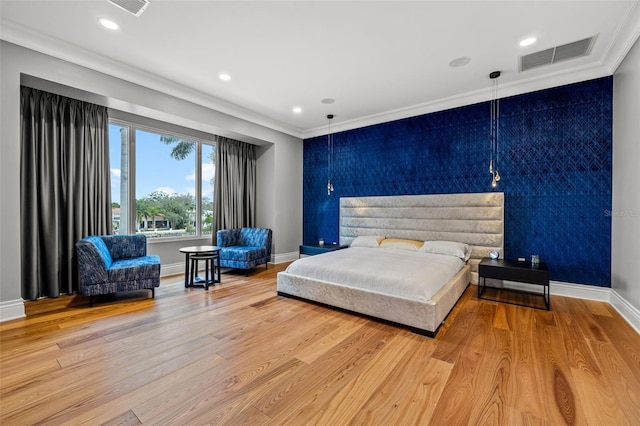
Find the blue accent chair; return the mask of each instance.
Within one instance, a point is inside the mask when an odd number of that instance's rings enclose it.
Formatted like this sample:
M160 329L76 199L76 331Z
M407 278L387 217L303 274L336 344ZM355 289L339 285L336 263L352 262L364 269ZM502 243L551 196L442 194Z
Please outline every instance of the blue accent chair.
M271 257L272 230L265 228L236 228L232 229L219 230L216 235L217 239L217 246L221 248L220 253L220 266L227 268L244 269L247 277L249 269L264 263L266 269Z
M89 236L77 242L76 247L81 293L90 297L90 306L94 306L92 296L144 289L150 289L154 298L155 296L154 288L159 286L161 265L159 255L147 255L147 246L146 235L111 235L109 236Z

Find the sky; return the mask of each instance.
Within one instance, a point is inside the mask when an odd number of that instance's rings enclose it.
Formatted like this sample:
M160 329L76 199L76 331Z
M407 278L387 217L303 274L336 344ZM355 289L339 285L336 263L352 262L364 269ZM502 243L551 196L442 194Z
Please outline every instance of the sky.
M136 198L142 198L157 190L170 194L195 194L195 150L185 160L176 160L170 157L172 146L161 143L158 134L145 131L137 130L136 137ZM111 123L109 127L111 181L113 202L120 202L121 163L120 134L120 126ZM214 165L204 163L202 173L202 186L203 196L213 199L213 191L211 183L214 173ZM212 148L203 144L203 158L206 160Z

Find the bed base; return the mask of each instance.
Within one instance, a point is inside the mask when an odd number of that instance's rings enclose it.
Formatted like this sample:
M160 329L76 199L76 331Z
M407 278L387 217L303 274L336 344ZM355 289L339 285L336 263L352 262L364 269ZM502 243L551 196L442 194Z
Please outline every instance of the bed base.
M437 330L431 331L402 324L377 317L342 308L311 300L278 291L277 294L284 297L302 301L346 313L360 316L364 318L403 328L416 334L432 338L435 338L436 335L444 321L439 325Z
M441 325L470 283L470 265L465 265L453 278L428 301L418 301L386 294L364 290L343 285L312 279L283 272L278 273L277 284L277 290L279 295L313 302L317 304L361 315L404 327L415 333L431 337L435 337Z

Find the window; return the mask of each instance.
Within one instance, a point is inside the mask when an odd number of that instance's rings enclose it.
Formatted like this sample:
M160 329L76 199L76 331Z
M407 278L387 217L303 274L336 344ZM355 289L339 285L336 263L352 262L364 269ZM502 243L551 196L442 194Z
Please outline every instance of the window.
M109 135L110 139L113 234L141 233L150 238L188 238L212 234L215 147L213 143L153 129L137 127L133 124L111 121Z
M213 219L213 203L214 191L215 169L215 158L216 156L215 145L202 144L202 160L201 171L202 175L201 204L201 220L202 226L201 231L202 235L212 235Z

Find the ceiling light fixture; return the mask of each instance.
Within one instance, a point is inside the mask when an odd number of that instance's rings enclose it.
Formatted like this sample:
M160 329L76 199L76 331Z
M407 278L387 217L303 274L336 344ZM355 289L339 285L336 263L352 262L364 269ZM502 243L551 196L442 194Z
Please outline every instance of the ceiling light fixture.
M332 120L335 116L332 114L327 114L328 123L327 150L327 171L328 175L327 190L327 194L329 197L334 190L334 188L332 181L333 163L333 150L334 148L332 130Z
M220 75L219 73L219 78L224 81L229 81L231 80L231 76L230 75L225 73L221 73Z
M466 65L470 62L471 58L469 57L459 57L449 62L449 66L454 68L461 67Z
M99 22L103 27L114 31L119 29L119 25L115 22L111 20L105 18L101 18L100 17Z
M498 165L499 141L499 113L498 84L498 77L500 77L501 73L500 71L495 71L489 74L489 78L493 80L492 97L490 104L490 160L489 169L492 179L491 184L492 188L496 187L501 178L497 169Z
M518 44L522 47L524 47L529 46L535 43L538 40L534 37L530 37L525 39L524 39Z

